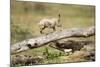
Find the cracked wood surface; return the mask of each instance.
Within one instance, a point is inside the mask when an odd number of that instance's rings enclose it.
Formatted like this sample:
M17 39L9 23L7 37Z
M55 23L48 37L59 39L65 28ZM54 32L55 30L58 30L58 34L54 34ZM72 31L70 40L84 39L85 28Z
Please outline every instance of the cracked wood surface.
M64 38L77 37L88 37L94 35L95 35L95 27L93 26L86 28L77 28L65 29L60 31L56 31L52 33L42 35L35 38L27 39L17 43L11 45L11 54L12 54L24 51L30 49L36 48L44 45L47 43L57 40L63 39Z

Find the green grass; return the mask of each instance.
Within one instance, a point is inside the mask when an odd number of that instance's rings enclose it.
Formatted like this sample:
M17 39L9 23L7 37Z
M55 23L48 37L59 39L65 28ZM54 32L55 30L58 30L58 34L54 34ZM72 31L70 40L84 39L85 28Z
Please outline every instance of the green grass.
M84 5L85 6L79 5L73 5L57 4L44 3L40 3L24 2L17 2L19 1L11 3L11 44L13 44L20 41L27 39L36 37L42 35L39 33L39 29L38 24L41 19L46 18L57 17L60 12L61 16L61 24L63 25L64 29L69 28L73 28L73 27L77 28L77 27L81 28L85 28L91 26L93 26L95 23L95 8L94 6ZM53 54L55 53L59 53L60 51L53 48L51 48L47 45L37 48L28 50L24 52L18 53L19 54L34 55L32 56L42 55L45 50L45 48L48 48L49 52ZM51 60L46 60L45 59L44 64L53 63L60 63L67 62L67 59L66 61L62 59L58 59L59 58ZM95 35L91 37L87 38L77 38L75 39L82 40L94 40ZM46 29L45 28L44 32L48 32L52 30ZM57 30L59 30L58 28Z

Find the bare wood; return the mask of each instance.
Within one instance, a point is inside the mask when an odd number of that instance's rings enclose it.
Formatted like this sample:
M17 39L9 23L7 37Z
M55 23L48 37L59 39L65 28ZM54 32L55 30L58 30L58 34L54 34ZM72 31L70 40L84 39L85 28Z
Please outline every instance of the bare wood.
M55 31L55 32L43 35L40 36L35 38L25 40L21 42L11 45L11 54L17 53L23 51L34 48L39 47L45 45L45 44L55 40L64 39L62 38L76 37L87 37L91 36L95 34L95 28L93 25L92 27L86 28L79 28L65 29L61 31Z

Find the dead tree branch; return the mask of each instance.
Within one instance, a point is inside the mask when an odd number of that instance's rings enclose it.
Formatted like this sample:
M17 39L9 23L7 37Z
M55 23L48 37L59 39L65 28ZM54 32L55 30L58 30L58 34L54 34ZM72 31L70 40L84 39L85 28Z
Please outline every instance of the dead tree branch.
M88 37L94 35L95 35L95 28L93 25L92 27L86 28L79 28L65 29L61 31L55 31L55 32L43 35L40 36L35 38L25 40L21 42L11 45L11 54L16 53L27 50L33 48L39 47L45 45L47 43L57 40L65 38L74 37Z

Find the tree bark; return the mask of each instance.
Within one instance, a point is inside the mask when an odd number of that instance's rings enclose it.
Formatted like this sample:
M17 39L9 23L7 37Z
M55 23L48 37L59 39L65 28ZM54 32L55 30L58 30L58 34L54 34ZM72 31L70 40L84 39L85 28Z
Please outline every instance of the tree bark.
M30 49L31 49L45 45L47 43L57 40L65 38L74 37L88 37L94 35L95 35L95 28L93 25L92 27L86 28L79 28L65 29L61 31L56 31L52 33L42 35L38 37L30 39L25 40L21 42L11 45L11 54L17 53L23 51Z

